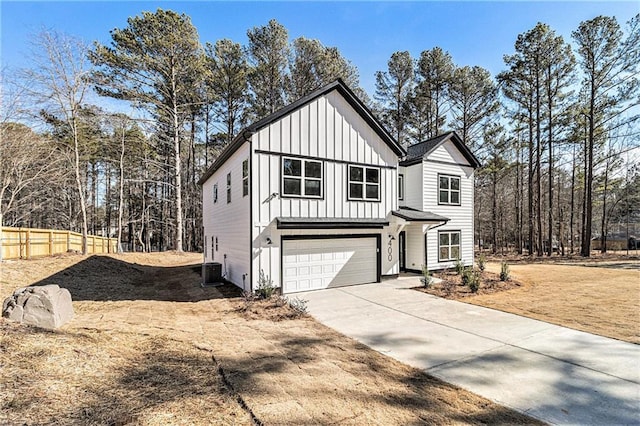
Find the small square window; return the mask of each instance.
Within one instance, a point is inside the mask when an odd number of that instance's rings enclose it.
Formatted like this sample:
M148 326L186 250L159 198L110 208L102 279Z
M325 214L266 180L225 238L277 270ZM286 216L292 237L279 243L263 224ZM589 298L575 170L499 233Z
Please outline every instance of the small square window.
M372 167L348 165L348 172L349 179L348 184L348 200L375 201L380 201L380 169Z
M438 251L439 257L439 261L447 261L458 260L461 254L460 249L460 231L440 231L438 240L439 244Z
M282 158L282 177L281 190L283 195L293 197L318 198L322 198L323 176L323 163L319 161L303 159L287 158Z
M460 177L456 176L439 175L438 182L438 203L446 205L461 205L460 192Z

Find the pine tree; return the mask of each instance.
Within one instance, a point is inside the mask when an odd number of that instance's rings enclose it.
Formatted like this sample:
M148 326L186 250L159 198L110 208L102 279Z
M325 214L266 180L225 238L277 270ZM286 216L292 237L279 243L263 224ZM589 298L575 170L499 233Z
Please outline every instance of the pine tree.
M251 94L252 111L254 120L262 118L274 112L285 105L285 87L287 80L287 73L290 51L288 39L288 32L284 26L272 18L267 25L260 27L255 27L247 32L249 43L247 48L250 66L248 78Z
M408 121L409 109L408 103L414 82L414 62L408 51L394 52L388 62L388 70L384 72L380 71L376 72L376 93L375 98L382 103L382 120L392 130L398 142L402 145L406 145L405 135Z
M182 169L181 146L184 123L190 116L195 99L194 94L200 87L204 73L203 54L196 29L187 15L159 9L155 12L143 12L141 16L129 18L127 28L111 30L112 43L110 47L95 43L89 57L98 68L93 76L97 91L100 95L126 100L143 107L155 118L172 158L173 177L172 182L174 188L173 199L175 225L174 250L183 251Z

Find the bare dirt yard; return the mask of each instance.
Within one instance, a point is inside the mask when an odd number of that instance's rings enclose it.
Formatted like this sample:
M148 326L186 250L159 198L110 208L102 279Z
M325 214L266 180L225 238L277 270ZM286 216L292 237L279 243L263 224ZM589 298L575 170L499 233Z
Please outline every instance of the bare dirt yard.
M633 343L640 344L640 260L620 258L598 258L585 261L575 259L569 262L559 260L551 262L526 263L522 262L510 264L511 275L519 284L505 291L493 292L463 298L464 302L492 308L584 331ZM500 263L489 263L486 270L496 273L500 272Z
M157 253L90 256L72 255L26 261L6 261L0 264L0 297L4 298L19 286L55 283L71 290L76 318L57 331L44 331L0 321L0 424L145 424L358 424L537 424L535 420L441 381L380 354L314 321L311 317L294 315L287 307L272 302L246 303L235 287L200 288L200 254Z

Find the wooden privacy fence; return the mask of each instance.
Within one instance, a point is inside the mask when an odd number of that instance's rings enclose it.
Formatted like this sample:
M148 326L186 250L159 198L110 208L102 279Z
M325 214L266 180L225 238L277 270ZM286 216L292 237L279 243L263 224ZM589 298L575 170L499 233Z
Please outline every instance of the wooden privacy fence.
M69 231L23 228L2 227L0 234L0 259L28 259L34 257L50 256L71 251L82 252L82 234ZM87 235L87 250L88 254L107 253L115 253L117 249L117 239Z

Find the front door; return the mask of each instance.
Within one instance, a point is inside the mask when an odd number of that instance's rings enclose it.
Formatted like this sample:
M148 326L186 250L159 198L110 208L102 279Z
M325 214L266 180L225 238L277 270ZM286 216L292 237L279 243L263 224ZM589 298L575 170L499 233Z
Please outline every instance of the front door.
M399 253L400 271L402 272L406 271L406 235L405 231L401 231L399 234Z

